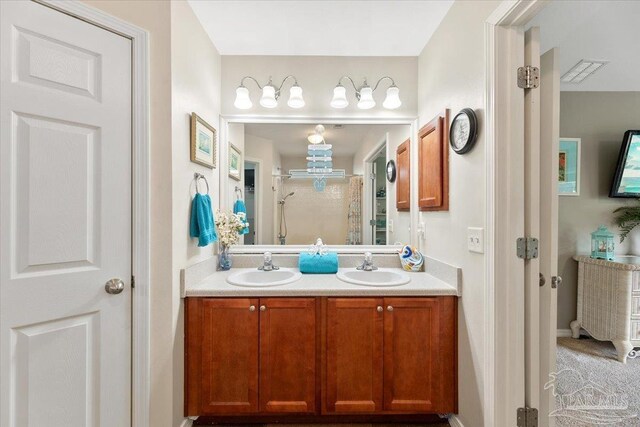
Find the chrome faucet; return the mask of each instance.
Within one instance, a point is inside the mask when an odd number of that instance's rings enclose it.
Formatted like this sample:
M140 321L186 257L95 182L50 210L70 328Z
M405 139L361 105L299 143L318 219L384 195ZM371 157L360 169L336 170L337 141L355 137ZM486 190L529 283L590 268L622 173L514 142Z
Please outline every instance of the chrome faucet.
M265 252L263 256L263 265L259 267L258 266L258 270L267 271L279 270L279 267L274 265L272 260L272 256L271 252Z
M363 264L355 268L358 270L367 271L374 271L378 269L373 263L372 254L369 252L367 252L363 255L365 256Z

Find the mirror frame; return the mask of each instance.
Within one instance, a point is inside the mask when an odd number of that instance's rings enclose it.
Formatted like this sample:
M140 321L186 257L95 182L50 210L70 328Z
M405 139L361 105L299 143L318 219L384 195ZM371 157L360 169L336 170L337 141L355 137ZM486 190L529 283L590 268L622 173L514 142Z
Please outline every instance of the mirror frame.
M411 238L410 245L419 246L419 240L423 233L418 226L419 217L417 172L418 164L417 141L418 117L323 117L301 116L296 117L282 116L220 115L219 150L218 159L225 159L229 156L228 127L229 123L292 124L341 124L406 125L410 126L411 172L410 190L411 194L410 223L410 230L418 230L418 233L410 233ZM261 254L268 251L277 254L296 254L306 251L310 245L272 245L233 245L229 252L239 254ZM380 254L397 254L403 245L327 245L329 250L344 254L369 252ZM220 161L219 180L220 184L219 197L219 206L224 207L224 202L230 198L230 187L224 184L228 175L228 163Z

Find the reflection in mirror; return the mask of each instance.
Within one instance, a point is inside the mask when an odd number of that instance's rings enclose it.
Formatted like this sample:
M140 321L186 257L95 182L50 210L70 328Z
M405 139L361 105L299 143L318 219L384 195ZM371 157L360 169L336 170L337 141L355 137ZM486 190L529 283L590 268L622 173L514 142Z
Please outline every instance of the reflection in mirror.
M395 183L387 182L385 174L387 160L394 157L397 146L409 137L410 125L350 124L316 124L230 123L229 128L229 142L244 149L242 185L250 230L243 238L244 245L310 245L320 236L327 245L382 245L409 242L409 212L398 212L395 207Z

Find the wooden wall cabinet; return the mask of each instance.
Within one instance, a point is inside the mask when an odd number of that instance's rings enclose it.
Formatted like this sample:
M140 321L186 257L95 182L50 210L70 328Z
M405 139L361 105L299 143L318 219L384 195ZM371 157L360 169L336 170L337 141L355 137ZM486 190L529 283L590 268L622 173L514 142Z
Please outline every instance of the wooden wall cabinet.
M418 181L418 206L421 211L446 211L449 207L449 150L448 133L449 109L442 114L437 116L420 129L418 136L418 162L419 166Z
M386 416L398 417L457 412L457 298L452 296L436 297L294 298L186 298L185 415L209 417L216 420L233 419L278 421L295 420L313 421L341 419L347 415L352 422L364 421L373 422Z
M410 170L410 138L397 147L396 154L396 169L397 173L396 182L396 207L398 211L410 211L410 181L411 177Z

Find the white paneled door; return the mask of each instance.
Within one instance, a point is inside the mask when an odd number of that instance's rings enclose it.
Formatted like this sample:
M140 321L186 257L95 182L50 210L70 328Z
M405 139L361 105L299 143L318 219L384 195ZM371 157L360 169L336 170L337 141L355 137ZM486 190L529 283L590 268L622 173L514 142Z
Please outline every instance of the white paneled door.
M0 427L85 427L92 426L117 427L130 425L131 401L131 40L37 3L26 1L0 1L1 92L0 97L0 363ZM108 294L105 284L111 279L116 279Z

